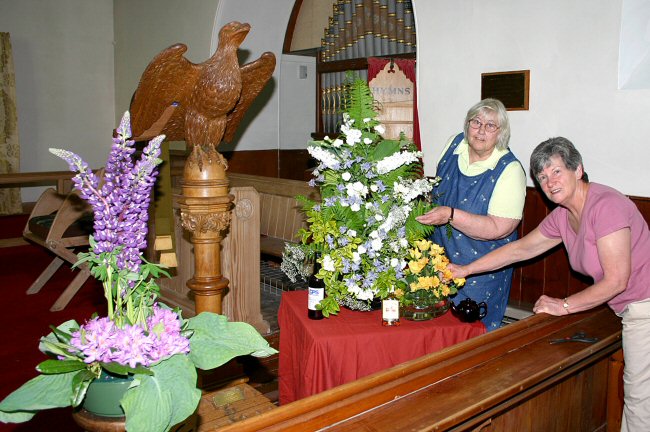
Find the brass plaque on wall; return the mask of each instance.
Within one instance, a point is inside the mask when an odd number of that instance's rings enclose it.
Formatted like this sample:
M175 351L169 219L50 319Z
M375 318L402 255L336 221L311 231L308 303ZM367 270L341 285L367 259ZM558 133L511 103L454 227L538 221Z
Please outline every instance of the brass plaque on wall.
M515 71L488 73L481 74L481 99L490 98L494 98L500 100L508 110L529 110L529 84L530 70L522 70L520 71Z

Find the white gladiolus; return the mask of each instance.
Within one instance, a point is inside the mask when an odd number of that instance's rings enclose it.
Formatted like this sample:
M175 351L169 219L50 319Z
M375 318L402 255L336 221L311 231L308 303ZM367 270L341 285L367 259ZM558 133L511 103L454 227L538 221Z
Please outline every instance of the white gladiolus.
M322 163L326 168L333 169L339 169L340 163L336 156L328 151L320 147L312 146L308 146L307 149L310 155Z
M392 171L402 166L418 161L418 158L422 156L421 152L410 152L406 151L404 152L396 153L383 159L377 163L376 168L378 174L382 175Z

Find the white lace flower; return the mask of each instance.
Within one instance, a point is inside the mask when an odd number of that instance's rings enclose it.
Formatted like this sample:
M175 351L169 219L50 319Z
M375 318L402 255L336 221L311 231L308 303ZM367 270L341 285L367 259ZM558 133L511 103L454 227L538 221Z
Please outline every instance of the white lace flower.
M382 249L383 243L381 239L377 238L371 241L371 248L375 251L379 251Z
M336 147L337 148L342 146L343 142L341 139L337 138L332 142L332 146Z
M349 181L351 178L351 174L348 172L344 172L342 175L342 179L345 181Z
M325 255L323 258L322 265L323 269L330 272L334 272L335 270L335 265L330 255Z
M351 128L347 131L346 136L346 143L351 146L355 145L357 143L361 142L361 139L362 133L360 130Z
M372 143L373 141L373 140L367 137L363 139L364 144L368 145Z

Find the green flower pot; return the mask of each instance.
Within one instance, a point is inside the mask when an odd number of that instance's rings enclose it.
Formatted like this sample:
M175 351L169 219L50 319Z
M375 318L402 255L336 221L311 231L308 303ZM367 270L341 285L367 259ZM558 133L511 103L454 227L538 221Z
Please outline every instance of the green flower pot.
M92 413L99 416L110 417L124 417L124 412L120 405L120 401L130 386L133 380L132 376L125 378L112 375L102 372L100 377L91 382L87 391L83 404L83 408Z

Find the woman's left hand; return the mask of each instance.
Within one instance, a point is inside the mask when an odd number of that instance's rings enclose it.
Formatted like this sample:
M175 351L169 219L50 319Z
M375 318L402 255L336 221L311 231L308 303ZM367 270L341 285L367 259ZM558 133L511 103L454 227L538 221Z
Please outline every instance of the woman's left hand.
M540 313L547 313L556 316L567 315L568 311L564 308L562 299L555 298L544 295L542 295L536 302L533 308L533 312L537 314Z

